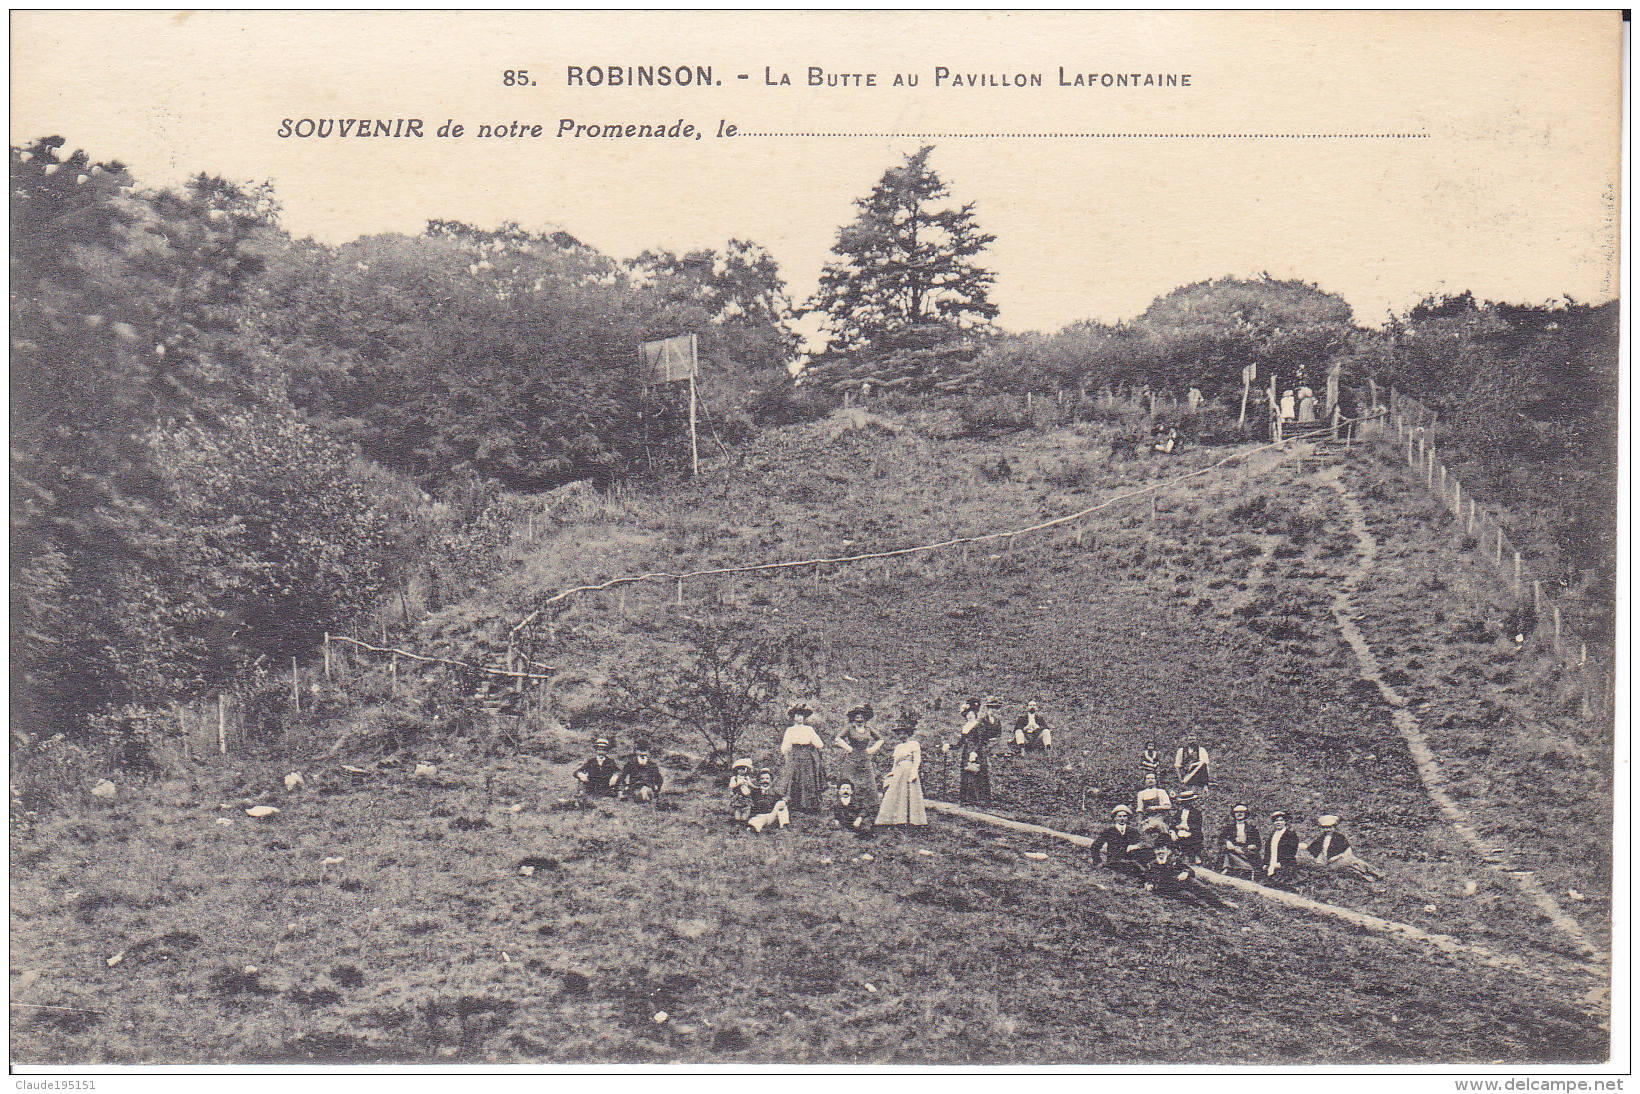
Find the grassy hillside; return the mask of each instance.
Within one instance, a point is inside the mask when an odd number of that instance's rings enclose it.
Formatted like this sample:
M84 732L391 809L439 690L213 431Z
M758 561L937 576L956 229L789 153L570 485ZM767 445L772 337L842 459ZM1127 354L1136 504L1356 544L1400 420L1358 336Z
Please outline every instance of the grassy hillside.
M13 1000L35 1007L15 1030L14 1057L31 1061L225 1060L1379 1063L1603 1060L1607 1051L1603 986L1572 968L1570 948L1504 874L1490 869L1437 816L1378 692L1363 683L1329 613L1335 589L1361 558L1328 473L1366 502L1377 556L1355 599L1364 633L1416 706L1442 762L1471 780L1474 813L1557 893L1573 887L1589 898L1567 908L1602 943L1608 937L1609 889L1609 847L1609 730L1576 722L1533 685L1480 576L1453 570L1414 482L1369 448L1325 468L1267 454L1101 514L1086 535L875 568L690 583L681 610L670 585L588 597L550 619L534 656L560 674L517 754L480 733L429 732L392 753L316 757L370 696L364 680L308 747L189 772L13 830ZM609 682L639 660L675 652L684 617L710 613L748 629L807 635L821 650L822 733L858 698L922 710L929 794L955 797L938 749L964 696L994 690L1012 706L1037 696L1057 726L1058 756L998 762L998 812L1086 832L1136 789L1138 750L1198 728L1216 761L1210 825L1237 799L1304 819L1335 811L1385 883L1310 875L1302 887L1316 898L1440 931L1525 958L1538 977L1508 974L1248 899L1217 915L1148 896L1093 869L1069 846L934 820L927 830L860 842L807 821L763 837L729 831L713 778L687 770L698 743L673 738L672 808L556 809L589 728L619 703ZM1065 431L996 444L936 439L938 422L893 433L818 423L763 437L737 466L706 477L682 499L555 497L487 591L424 621L418 641L454 652L496 647L541 591L639 570L847 553L1027 523L1219 458L1209 453L1106 470L1098 439ZM429 725L444 692L427 682L401 694L403 724ZM283 811L265 822L219 806L264 790ZM768 761L779 736L771 716L751 744ZM998 454L1013 464L1012 481L987 481ZM288 794L279 779L298 766L310 785ZM340 769L342 759L373 771L360 781ZM436 777L414 777L415 761L437 762Z

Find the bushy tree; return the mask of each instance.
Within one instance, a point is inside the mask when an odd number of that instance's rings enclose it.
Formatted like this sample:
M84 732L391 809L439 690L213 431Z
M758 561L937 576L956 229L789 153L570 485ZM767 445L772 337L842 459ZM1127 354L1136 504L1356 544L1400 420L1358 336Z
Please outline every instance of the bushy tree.
M35 723L89 708L129 687L162 687L164 674L145 652L132 654L141 663L110 664L108 650L162 647L168 611L163 576L168 566L167 469L146 442L150 429L162 420L214 421L228 406L257 399L269 378L241 323L249 286L263 265L255 243L272 228L274 206L267 192L200 175L180 191L138 191L122 164L96 161L81 150L64 156L62 138L50 137L11 151L11 433L12 683L16 710Z
M1313 384L1324 376L1329 359L1348 352L1355 329L1350 306L1343 298L1298 280L1277 280L1266 275L1255 279L1226 278L1189 284L1155 300L1134 325L1157 342L1158 354L1145 381L1157 388L1178 392L1194 385L1210 396L1239 390L1242 368L1256 363L1261 379L1273 373L1285 377L1306 376Z
M995 274L979 265L976 258L996 237L977 228L972 202L954 208L941 203L949 196L949 187L927 163L934 146L923 146L900 166L888 169L868 196L854 202L859 211L854 221L840 228L832 252L836 257L822 271L819 289L804 309L825 314L830 353L876 355L893 348L902 336L918 327L944 327L946 341L959 332L987 324L998 313L988 296Z

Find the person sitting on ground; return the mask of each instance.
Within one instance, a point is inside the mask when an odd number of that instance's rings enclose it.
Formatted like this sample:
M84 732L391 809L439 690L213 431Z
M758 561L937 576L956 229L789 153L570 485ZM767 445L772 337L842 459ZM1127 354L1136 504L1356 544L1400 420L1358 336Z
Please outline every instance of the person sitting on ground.
M766 769L759 772L757 784L753 794L752 814L747 823L751 829L760 833L772 825L784 829L790 822L786 798L775 788L773 771Z
M747 823L753 815L754 799L756 788L752 773L752 762L748 757L734 761L729 782L729 796L732 822L738 825Z
M1173 805L1169 794L1157 785L1157 778L1153 775L1145 775L1145 787L1137 793L1135 807L1138 816L1141 832L1147 834L1154 832L1167 833L1170 828L1169 820Z
M1153 744L1147 743L1143 746L1140 759L1141 775L1156 775L1159 780L1160 770L1160 754Z
M1132 810L1125 805L1118 805L1111 810L1112 824L1101 833L1090 850L1097 863L1113 871L1138 879L1150 856L1148 848L1138 829L1131 824Z
M611 743L607 737L599 737L594 744L595 754L573 772L581 794L588 797L613 797L616 793L615 783L619 776L621 769L617 761L610 755Z
M1014 744L1016 752L1048 751L1052 746L1051 727L1039 712L1039 702L1033 699L1027 703L1025 712L1017 718L1014 727Z
M1249 819L1250 809L1244 804L1237 803L1231 811L1231 818L1219 832L1221 864L1221 872L1235 876L1244 876L1251 881L1259 871L1257 865L1261 845L1259 831Z
M1174 766L1180 787L1192 787L1201 795L1210 784L1210 760L1206 749L1201 746L1198 734L1193 731L1188 733L1177 751Z
M1176 428L1170 427L1162 440L1152 446L1154 452L1164 454L1173 454L1181 445Z
M1297 858L1299 850L1299 840L1296 831L1288 827L1288 813L1282 809L1271 813L1272 831L1265 841L1260 860L1262 871L1261 883L1276 888L1289 888L1297 871Z
M1182 860L1192 865L1202 864L1206 819L1196 792L1188 787L1179 791L1174 799L1177 812L1174 822L1173 835L1175 849Z
M649 742L641 740L637 743L634 756L625 763L617 780L617 796L623 800L630 799L646 802L655 802L665 781L658 765L651 759Z
M873 835L876 803L867 803L856 799L855 786L846 778L838 784L837 793L838 802L833 811L833 820L836 827L842 830L852 832L861 839Z
M1305 848L1307 854L1323 868L1355 877L1362 880L1382 880L1382 875L1367 863L1356 856L1344 834L1338 829L1339 817L1330 814L1320 816L1317 821L1322 831Z
M1165 839L1158 839L1152 850L1152 861L1143 868L1142 877L1144 888L1159 895L1179 899L1217 909L1224 909L1230 906L1195 880L1195 871L1177 855L1173 846Z

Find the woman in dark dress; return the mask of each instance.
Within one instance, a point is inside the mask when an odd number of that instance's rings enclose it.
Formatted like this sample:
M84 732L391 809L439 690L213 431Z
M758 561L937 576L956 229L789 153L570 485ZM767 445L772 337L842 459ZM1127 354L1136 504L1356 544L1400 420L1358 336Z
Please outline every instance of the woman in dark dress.
M875 713L868 703L848 711L849 724L836 738L834 742L843 754L837 765L838 778L852 783L854 799L874 813L880 798L880 782L875 763L875 755L884 747L885 739L868 724Z

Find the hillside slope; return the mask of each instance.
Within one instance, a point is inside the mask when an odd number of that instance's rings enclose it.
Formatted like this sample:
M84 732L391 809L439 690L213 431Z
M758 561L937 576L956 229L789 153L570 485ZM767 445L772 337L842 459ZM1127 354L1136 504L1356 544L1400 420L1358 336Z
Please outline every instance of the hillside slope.
M1569 719L1509 674L1516 655L1480 585L1428 577L1451 570L1417 511L1416 485L1368 448L1317 466L1301 452L1265 454L1100 513L1084 533L904 563L688 582L682 609L670 583L596 594L549 618L532 656L574 682L548 692L535 755L485 755L474 736L424 740L357 786L329 760L312 765L308 790L282 792L283 756L159 785L103 810L14 833L13 972L40 972L13 999L39 1008L14 1041L17 1059L64 1062L252 1059L1043 1063L1342 1063L1594 1061L1607 1055L1603 985L1576 970L1572 947L1518 888L1451 832L1429 799L1385 702L1363 681L1329 611L1335 589L1361 557L1332 475L1366 497L1379 550L1357 594L1363 632L1417 699L1439 757L1477 779L1476 816L1550 885L1590 896L1570 909L1593 937L1610 937L1607 860L1556 849L1608 846L1610 733ZM929 794L955 796L939 747L967 694L1039 699L1056 726L1057 756L997 762L998 812L1087 833L1136 788L1138 750L1198 729L1215 760L1210 829L1236 799L1302 820L1333 811L1387 879L1378 886L1312 872L1301 887L1313 897L1485 944L1529 961L1540 976L1527 979L1250 900L1215 915L1118 884L1064 845L935 820L927 830L858 842L808 820L765 838L728 831L713 780L674 765L675 809L556 810L579 738L612 701L602 683L634 660L674 652L681 618L708 612L744 628L812 636L823 649L822 734L856 698L922 711ZM989 444L814 424L762 438L741 465L706 478L683 499L547 500L554 530L516 545L516 565L485 594L425 622L427 648L495 647L542 592L632 571L835 554L1022 525L1221 458L1222 452L1102 470L1103 447L1069 432ZM266 786L285 811L261 824L217 803ZM1006 454L1013 481L987 482L974 468ZM771 762L779 728L770 722L750 744ZM440 763L434 779L412 777L413 759Z

